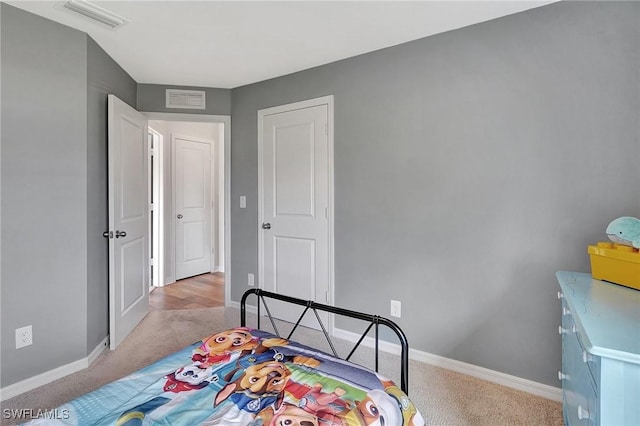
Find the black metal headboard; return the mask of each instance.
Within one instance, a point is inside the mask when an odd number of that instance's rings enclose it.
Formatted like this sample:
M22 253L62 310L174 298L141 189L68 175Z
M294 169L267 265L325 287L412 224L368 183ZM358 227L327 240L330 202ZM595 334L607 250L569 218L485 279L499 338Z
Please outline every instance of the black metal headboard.
M408 354L409 348L406 336L399 326L389 319L377 315L373 315L327 305L270 292L260 289L250 289L243 294L241 301L241 326L246 326L246 300L252 293L258 297L257 310L257 328L260 329L260 306L264 305L267 315L276 334L281 337L267 304L265 298L274 299L306 307L300 316L286 339L290 338L307 312L311 309L314 313L323 332L335 356L348 361L364 339L373 326L374 327L375 337L375 371L378 371L378 326L383 325L392 330L398 338L401 348L401 369L401 389L408 395ZM337 354L330 336L316 311L323 311L368 322L368 326L347 357L343 358Z

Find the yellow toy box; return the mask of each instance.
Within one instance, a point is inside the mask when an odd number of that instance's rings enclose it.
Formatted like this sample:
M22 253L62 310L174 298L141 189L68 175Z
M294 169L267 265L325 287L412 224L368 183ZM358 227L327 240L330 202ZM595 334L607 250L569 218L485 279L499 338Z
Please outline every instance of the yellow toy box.
M598 242L596 246L592 245L588 246L588 252L590 256L592 273L593 278L611 282L635 289L640 290L640 251L636 248L609 242Z

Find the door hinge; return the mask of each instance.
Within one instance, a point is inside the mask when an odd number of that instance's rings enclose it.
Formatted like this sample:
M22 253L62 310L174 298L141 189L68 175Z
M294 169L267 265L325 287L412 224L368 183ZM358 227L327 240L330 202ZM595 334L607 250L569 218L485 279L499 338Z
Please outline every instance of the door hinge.
M325 292L325 301L328 305L329 301L329 296L328 292L329 291Z

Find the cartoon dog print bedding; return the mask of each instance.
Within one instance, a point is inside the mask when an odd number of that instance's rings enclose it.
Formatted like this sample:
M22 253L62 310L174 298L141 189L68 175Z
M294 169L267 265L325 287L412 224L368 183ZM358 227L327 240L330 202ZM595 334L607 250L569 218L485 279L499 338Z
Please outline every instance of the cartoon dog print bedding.
M422 416L407 396L392 382L369 370L299 344L275 337L263 331L244 328L234 328L213 335L117 381L76 399L59 408L69 410L71 417L60 424L133 426L150 424L167 425L329 426L350 426L395 425L419 426L425 424Z

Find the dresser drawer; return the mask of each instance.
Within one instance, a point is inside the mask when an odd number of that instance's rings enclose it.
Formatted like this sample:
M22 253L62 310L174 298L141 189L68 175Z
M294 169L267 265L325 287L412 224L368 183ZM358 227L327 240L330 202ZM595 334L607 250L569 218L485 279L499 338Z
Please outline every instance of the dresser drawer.
M586 365L589 373L593 382L596 392L600 386L600 357L587 352L583 343L582 337L579 331L575 333L578 341L582 363Z
M588 354L585 350L580 337L580 333L575 323L571 312L563 300L563 308L562 325L559 330L562 335L562 370L559 376L562 380L563 396L563 407L565 422L568 426L579 425L589 425L598 424L599 409L598 400L598 377L593 372L599 368L598 357L593 357L585 362L584 354Z
M599 425L598 400L592 388L588 388L586 393L582 392L575 393L569 392L565 392L563 396L563 415L567 426L580 426Z
M581 357L581 347L576 334L572 333L564 336L562 359L562 383L564 404L563 406L565 421L569 426L580 425L589 425L598 424L599 409L598 402L598 395L595 384L588 367L583 361Z
M576 325L571 311L566 304L566 300L562 299L562 309L563 313L562 320L562 327L560 331L563 336L563 349L565 345L570 346L572 355L576 364L584 364L592 382L593 388L597 391L599 387L600 367L600 357L593 355L586 350L583 342L583 338L580 333Z
M637 336L640 329L640 291L597 280L587 273L561 271L556 274L560 287L559 297L562 301L562 367L563 411L566 425L640 426L640 340L632 336Z

